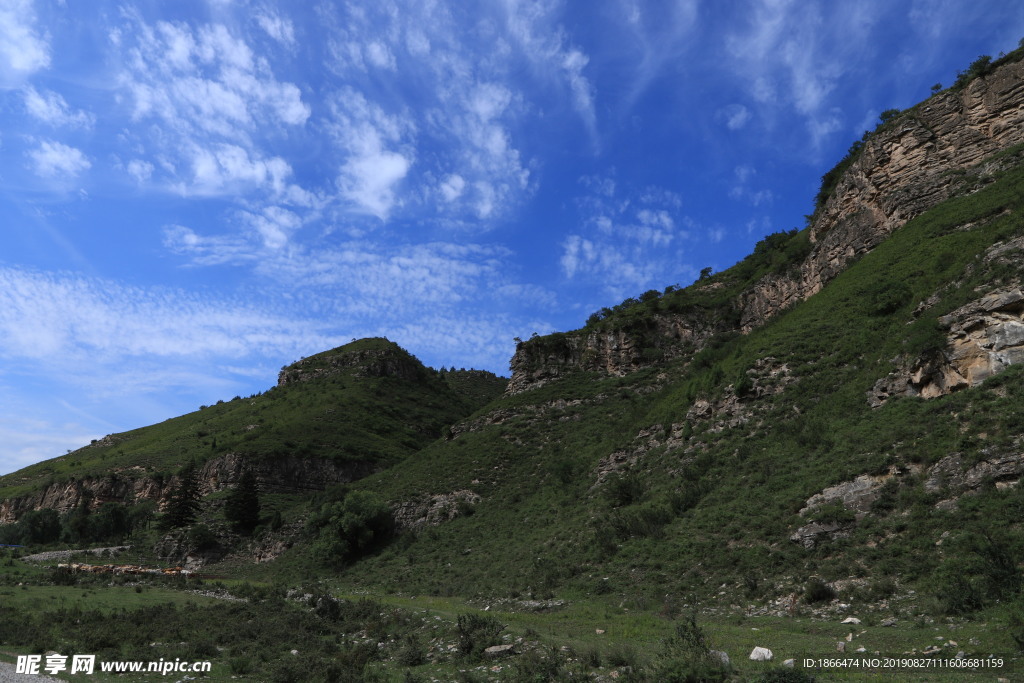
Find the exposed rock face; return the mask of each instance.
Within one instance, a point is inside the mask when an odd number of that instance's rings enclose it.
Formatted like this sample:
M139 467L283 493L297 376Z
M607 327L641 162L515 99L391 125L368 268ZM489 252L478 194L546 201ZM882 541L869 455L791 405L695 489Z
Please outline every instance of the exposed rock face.
M943 91L899 117L868 140L859 158L840 179L832 195L816 217L810 231L814 248L803 264L798 277L782 283L777 276L768 276L742 297L744 303L742 325L745 332L760 325L786 305L816 293L855 260L885 239L894 230L957 192L969 168L981 176L996 169L980 163L994 153L1024 141L1024 62L1006 64L987 76L973 80L961 92Z
M965 470L961 454L955 453L942 459L931 468L924 483L925 491L934 492L948 491L953 497L939 502L936 507L943 509L953 509L959 495L975 493L987 484L993 485L998 489L1012 488L1018 485L1024 472L1024 454L993 454Z
M717 327L695 319L661 320L657 324L662 341L652 343L651 334L645 334L644 345L657 348L666 359L697 350L715 333L731 329L746 333L760 326L780 312L819 291L849 265L911 219L964 189L967 183L999 169L999 161L985 161L990 155L1024 141L1024 61L1005 65L958 91L946 90L897 117L868 139L859 157L840 178L833 193L815 217L810 234L813 247L808 257L789 274L770 274L739 295L735 303L740 312L739 326ZM635 336L624 332L590 332L583 330L541 343L520 343L511 364L513 373L507 392L512 394L547 383L577 368L623 375L650 364L655 358L646 358Z
M200 493L205 495L236 485L245 469L252 469L258 482L260 491L266 493L297 493L323 490L332 485L351 482L369 475L378 469L373 463L362 461L329 460L317 458L282 457L258 459L230 453L210 460L200 468Z
M169 493L172 481L161 482L148 478L135 478L118 474L112 474L99 478L85 478L52 484L43 489L22 497L0 501L0 524L14 524L25 512L47 508L53 509L61 513L74 509L88 492L92 494L91 505L97 507L106 502L134 502L142 500L163 500Z
M921 468L903 469L893 467L884 475L863 474L852 480L829 487L809 498L799 514L804 517L812 514L823 506L837 504L853 513L853 519L858 521L868 515L872 505L879 497L883 486L892 479L901 477L911 472L917 472ZM791 535L790 540L812 550L824 537L834 540L848 536L854 525L854 521L823 520L809 523L800 527Z
M342 373L347 374L354 372L356 376L369 377L396 377L408 380L415 380L425 376L426 371L422 364L394 343L382 339L365 341L379 341L378 347L353 350L348 350L344 347L303 359L286 367L279 373L278 386L312 380Z
M853 515L853 521L817 521L801 526L791 535L790 540L810 549L825 538L835 539L847 536L858 521L871 514L872 505L879 499L884 485L920 475L925 490L930 493L948 493L951 497L936 504L937 509L955 509L959 496L975 494L987 486L1003 489L1017 486L1024 475L1024 454L1008 454L983 451L984 459L969 467L965 467L962 455L957 453L946 456L926 470L917 464L905 468L893 467L884 475L863 474L853 479L827 488L809 498L799 515L808 516L826 504L839 504Z
M879 380L868 393L868 403L874 407L880 407L892 396L919 396L926 399L945 395L959 389L976 385L1012 365L1024 362L1024 294L1019 287L994 292L974 301L939 319L939 324L948 330L948 345L946 350L934 357L904 367Z
M260 459L249 458L233 453L208 460L200 469L199 479L200 495L205 495L236 485L244 468L253 468L261 491L267 493L292 493L322 490L334 484L350 482L369 475L376 470L375 464L363 461L336 461L313 458L283 457ZM21 515L28 511L49 508L64 513L77 507L85 496L91 494L91 504L94 509L107 501L132 504L145 500L155 500L161 507L178 481L176 477L158 481L139 472L130 472L125 474L113 474L98 478L88 477L52 485L23 497L0 501L0 524L14 524Z
M629 330L592 330L550 336L519 343L510 364L513 373L505 393L515 394L527 389L539 387L570 372L580 370L601 372L613 376L623 376L659 360L676 357L700 348L709 338L732 327L723 321L712 318L697 318L693 316L659 314L652 317L650 326L641 332Z
M446 494L437 494L425 499L400 503L393 507L393 515L397 529L401 530L422 528L428 526L435 526L463 515L481 500L480 496L470 490L461 490Z

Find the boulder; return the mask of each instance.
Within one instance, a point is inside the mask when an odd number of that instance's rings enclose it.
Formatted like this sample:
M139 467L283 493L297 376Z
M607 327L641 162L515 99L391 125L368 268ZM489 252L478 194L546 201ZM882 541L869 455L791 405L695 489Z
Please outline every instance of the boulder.
M770 649L758 646L753 649L748 658L753 661L771 661L773 658L773 654Z
M502 645L497 645L489 647L484 650L484 656L487 658L498 658L513 654L514 644L504 644Z

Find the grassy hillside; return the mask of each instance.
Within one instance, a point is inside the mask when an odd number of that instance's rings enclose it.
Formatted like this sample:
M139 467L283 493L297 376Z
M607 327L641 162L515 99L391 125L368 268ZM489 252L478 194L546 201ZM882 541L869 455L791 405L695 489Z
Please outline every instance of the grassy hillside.
M980 607L1017 592L1020 576L1014 564L999 575L1000 554L1019 559L1024 541L1019 524L1024 492L990 483L949 511L934 507L944 494L926 490L920 474L949 454L961 454L964 468L996 453L1019 453L1024 389L1020 368L1012 368L977 387L934 399L898 398L875 410L869 406L865 393L894 367L892 359L924 355L939 342L936 319L1001 284L1020 282L1020 255L1009 263L980 258L989 246L1023 235L1024 169L1018 164L968 196L951 200L912 221L817 294L750 335L725 335L693 358L619 378L580 373L492 404L490 419L478 419L450 440L435 442L412 458L357 485L395 502L467 489L481 496L468 513L448 523L407 534L377 554L340 571L346 583L437 594L496 596L613 595L649 606L691 594L713 602L762 604L795 593L802 596L818 581L847 583L844 600L878 599L912 586L925 595L915 609L957 613L971 607L947 598L961 580L973 587ZM797 514L813 494L860 475L896 472L867 517L855 524L852 512L834 506L819 512L819 521L849 522L846 537L823 541L808 551L788 537L810 521ZM692 412L699 400L712 406L755 384L765 389L738 401L742 424ZM641 303L622 314L640 317L645 309Z
M502 392L505 380L479 371L438 372L426 367L394 343L383 339L365 339L316 355L283 369L283 373L301 367L305 379L280 385L260 394L223 401L162 423L106 437L69 454L0 477L0 499L16 496L49 484L74 478L103 477L114 471L128 477L167 477L192 459L200 463L228 452L255 459L298 458L322 458L335 461L368 462L383 466L397 462L439 437L444 427L476 410ZM396 373L376 367L386 361Z

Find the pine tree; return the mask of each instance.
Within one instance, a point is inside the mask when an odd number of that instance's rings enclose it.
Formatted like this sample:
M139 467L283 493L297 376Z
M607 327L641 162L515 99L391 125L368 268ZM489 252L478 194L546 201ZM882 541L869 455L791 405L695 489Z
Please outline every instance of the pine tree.
M228 494L225 504L225 518L240 532L248 534L259 524L261 509L259 500L258 483L251 470L246 469L242 474L236 487Z
M167 509L160 523L161 528L166 530L188 526L194 522L199 508L199 497L198 474L194 460L189 462L178 472L178 481L171 494Z

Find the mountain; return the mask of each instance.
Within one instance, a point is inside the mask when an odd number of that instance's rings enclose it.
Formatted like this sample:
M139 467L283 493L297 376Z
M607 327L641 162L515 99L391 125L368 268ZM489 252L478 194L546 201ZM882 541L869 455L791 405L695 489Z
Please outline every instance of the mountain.
M70 519L106 504L173 506L193 461L198 472L201 526L226 528L222 504L246 471L255 472L266 507L285 521L265 524L252 542L218 531L234 562L275 559L238 572L265 580L320 579L341 590L519 601L604 600L625 609L675 611L683 600L713 610L788 616L801 604L829 615L853 605L910 620L969 615L1020 600L1024 551L1024 302L1024 49L993 61L979 60L950 88L903 112L890 112L825 176L806 228L766 236L745 260L686 287L652 290L593 314L582 328L518 342L509 381L478 371L430 370L388 340L368 338L285 366L276 387L260 395L223 402L151 427L106 437L73 453L0 478L0 520L12 528L44 508ZM146 524L133 527L136 540L166 545L163 533Z
M377 338L365 339L303 359L282 369L277 386L261 394L222 402L156 425L105 437L67 455L38 464L0 478L0 522L13 522L27 510L49 508L65 513L79 506L85 496L93 507L109 502L134 504L148 499L165 504L176 482L175 473L192 460L200 467L201 494L208 495L232 487L245 469L253 469L266 493L303 493L358 479L400 461L440 437L445 428L503 392L506 381L483 371L433 371L392 342Z

